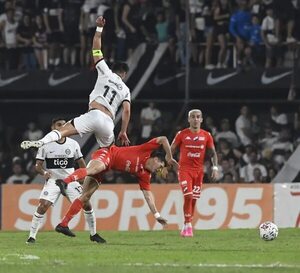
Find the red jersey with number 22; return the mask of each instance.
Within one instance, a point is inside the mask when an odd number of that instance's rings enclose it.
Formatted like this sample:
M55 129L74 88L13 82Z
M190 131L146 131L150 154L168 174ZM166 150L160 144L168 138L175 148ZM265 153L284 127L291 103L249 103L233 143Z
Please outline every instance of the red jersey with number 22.
M210 133L202 129L198 132L193 132L188 128L178 132L173 141L180 150L180 156L179 160L180 170L194 170L201 171L203 170L203 166L206 150L208 148L214 148L214 142L212 137Z

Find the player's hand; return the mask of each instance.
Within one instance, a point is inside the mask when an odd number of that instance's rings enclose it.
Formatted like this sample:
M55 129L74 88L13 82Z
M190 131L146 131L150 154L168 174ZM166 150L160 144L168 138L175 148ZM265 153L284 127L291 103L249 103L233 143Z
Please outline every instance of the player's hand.
M218 180L219 176L219 174L218 170L212 170L212 174L211 177L213 181L214 181Z
M125 146L129 146L130 144L130 142L127 136L126 132L120 132L118 136L118 140L121 141L121 145Z
M97 27L104 27L105 23L105 20L103 16L99 16L96 20L96 23Z
M47 179L51 178L51 173L47 171L45 171L43 175L43 178L44 176L45 180L49 180Z
M167 220L160 216L161 217L156 218L156 219L161 225L166 226L167 224Z
M168 166L170 166L174 168L176 169L174 170L177 170L179 166L178 162L172 157L165 156L167 157L165 158L167 162Z

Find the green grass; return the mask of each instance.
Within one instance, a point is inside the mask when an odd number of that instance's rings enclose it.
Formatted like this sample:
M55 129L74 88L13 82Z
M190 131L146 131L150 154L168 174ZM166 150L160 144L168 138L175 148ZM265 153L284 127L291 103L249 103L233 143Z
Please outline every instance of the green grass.
M158 272L165 273L190 272L223 273L248 272L253 273L278 272L300 272L300 229L280 229L279 236L276 240L267 243L259 238L257 230L251 229L242 229L238 230L228 230L196 231L194 238L180 238L178 231L150 231L128 232L102 232L101 234L108 242L105 246L90 242L88 232L77 232L77 238L69 238L54 232L39 232L36 243L32 245L25 245L28 232L0 232L0 273L6 273L30 273L36 272L49 273L92 273L96 272L127 273L137 272L142 273Z

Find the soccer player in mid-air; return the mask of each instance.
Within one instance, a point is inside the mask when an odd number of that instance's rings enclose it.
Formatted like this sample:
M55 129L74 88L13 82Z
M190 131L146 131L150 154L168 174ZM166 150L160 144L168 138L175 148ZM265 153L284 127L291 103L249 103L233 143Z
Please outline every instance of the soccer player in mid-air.
M177 133L171 145L172 154L174 154L178 147L180 153L179 162L178 178L184 197L184 204L183 208L184 216L184 225L181 231L181 236L186 237L193 237L192 220L197 199L200 197L204 173L203 171L204 159L207 153L211 158L213 166L212 167L212 179L215 180L218 176L218 161L213 139L210 133L200 128L203 120L202 113L199 109L194 109L188 112L188 117L189 127Z
M57 141L63 137L79 134L80 135L93 132L100 147L109 147L114 141L114 123L115 115L120 105L123 107L121 129L118 138L122 144L128 146L129 144L129 140L127 136L127 129L130 117L130 104L131 98L129 89L123 81L128 71L128 66L124 63L115 63L110 70L105 61L101 49L101 34L106 20L101 16L96 19L97 26L93 41L93 48L92 52L95 65L98 73L98 77L94 88L89 97L89 111L86 113L75 118L60 128L52 131L39 140L35 141L24 140L21 144L21 148L26 149L33 147L39 148L48 143Z
M45 178L45 184L40 195L39 204L34 214L32 219L29 237L26 243L31 244L35 243L38 230L43 222L45 213L46 213L50 206L54 205L61 193L60 188L55 184L56 179L64 178L65 176L74 172L74 166L76 161L81 169L86 167L78 142L70 138L65 137L55 142L49 143L38 149L36 160L36 171ZM84 204L84 214L90 230L90 240L100 243L105 243L105 240L96 233L96 224L95 215L90 202ZM82 187L76 180L74 182L70 184L66 192L66 197L72 202L82 194ZM57 118L52 120L51 130L60 129L66 122L63 118ZM45 161L46 168L43 166Z
M83 191L81 196L73 202L62 222L56 227L56 231L60 232L68 236L73 236L72 232L68 227L69 222L85 205L90 199L92 195L97 189L100 183L103 172L109 169L127 172L133 174L138 178L140 188L151 211L158 222L163 225L167 225L167 220L161 217L155 205L154 199L150 187L151 174L156 172L161 173L162 177L166 177L168 171L163 159L152 153L162 146L166 154L165 158L169 167L177 167L177 163L173 158L171 152L170 145L167 138L163 136L152 139L146 143L140 145L128 147L118 147L113 145L109 148L103 148L98 150L92 154L92 159L89 163L87 168L82 168L78 169L72 174L67 177L63 180L57 180L56 183L60 186L62 194L72 181L85 178L83 185Z

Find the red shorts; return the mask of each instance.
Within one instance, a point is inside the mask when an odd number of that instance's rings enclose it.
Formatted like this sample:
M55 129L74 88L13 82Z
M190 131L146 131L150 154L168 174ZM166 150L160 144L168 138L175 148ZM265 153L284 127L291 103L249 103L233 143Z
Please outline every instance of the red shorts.
M194 199L198 199L200 197L202 185L203 178L204 174L203 171L185 170L179 170L178 173L178 179L184 196L185 195L192 194Z
M110 152L108 148L102 148L98 150L97 150L91 155L91 159L103 162L106 166L108 169L109 165L110 161L111 161L110 156ZM103 172L97 174L92 176L93 178L97 180L98 183L101 183Z

